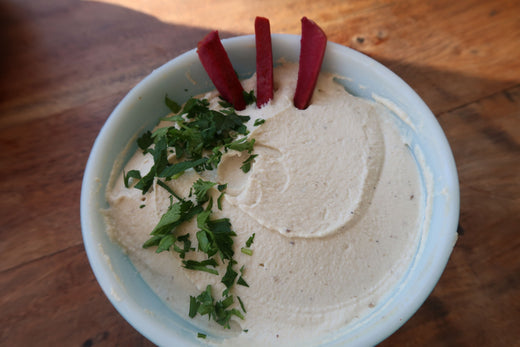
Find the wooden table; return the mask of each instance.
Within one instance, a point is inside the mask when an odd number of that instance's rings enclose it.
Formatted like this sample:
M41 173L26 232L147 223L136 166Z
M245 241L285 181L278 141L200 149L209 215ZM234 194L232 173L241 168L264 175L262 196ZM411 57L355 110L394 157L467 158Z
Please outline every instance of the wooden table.
M189 1L104 0L100 1L51 0L45 1L1 0L0 5L0 316L0 346L135 346L151 344L131 327L115 310L101 291L90 269L82 243L79 213L80 187L84 168L94 139L113 108L132 87L155 68L192 47L210 30L218 29L223 37L253 33L253 21L256 14L270 18L273 32L300 34L300 17L305 15L319 23L332 41L354 48L376 59L397 73L420 94L438 118L452 147L458 168L461 192L461 224L465 232L459 239L443 275L432 294L418 311L399 331L383 342L382 346L510 346L520 344L520 131L520 1L441 0L437 1L341 0Z

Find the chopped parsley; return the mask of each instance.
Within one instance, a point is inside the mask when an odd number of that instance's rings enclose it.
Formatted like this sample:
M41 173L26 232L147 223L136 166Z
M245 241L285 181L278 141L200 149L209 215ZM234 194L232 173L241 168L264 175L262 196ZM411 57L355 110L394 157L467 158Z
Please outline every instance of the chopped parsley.
M252 163L257 156L257 154L252 154L243 162L241 167L240 167L243 172L246 173L250 171Z
M253 90L252 89L249 93L244 91L243 93L246 104L248 105L252 104L256 102L256 97Z
M166 96L165 102L175 115L162 118L175 124L157 129L153 133L149 131L144 133L137 141L138 147L145 153L153 155L154 163L148 173L143 176L138 171L134 170L125 175L125 185L129 186L129 178L139 181L134 187L145 193L150 189L156 176L168 180L174 179L187 170L192 168L198 171L211 170L215 168L220 161L223 151L230 149L252 153L255 139L247 140L248 131L246 125L251 117L243 115L238 115L231 106L221 102L222 110L213 110L209 108L209 101L205 99L191 98L181 107ZM176 159L171 163L168 159L172 149Z
M227 184L221 184L223 185L218 185L217 188L220 193L220 194L217 199L217 206L219 210L222 210L222 200L224 196L224 192L227 187Z
M245 280L244 280L243 276L244 270L244 266L242 266L239 271L241 275L237 281L237 284L247 287L249 287L249 286Z
M152 137L152 133L150 131L146 131L138 140L137 138L137 144L140 149L145 150L150 146L152 145L154 141Z
M157 184L163 188L171 195L177 198L177 200L182 200L182 198L177 195L167 184L160 180L157 180Z
M233 270L233 265L237 262L233 260L229 260L225 275L222 277L221 282L226 286L226 290L227 290L232 287L238 275L238 273L237 272ZM227 295L227 292L223 293Z
M173 250L179 253L180 258L183 259L185 258L185 254L190 251L194 251L196 249L191 247L191 242L189 238L189 233L184 235L176 238L178 242L182 242L183 246L182 248L180 247L175 243L173 246Z
M255 233L253 233L248 239L246 242L246 247L251 247L252 243L253 244L255 236Z
M146 194L155 183L169 194L170 205L150 234L150 238L143 244L143 248L155 247L155 253L170 251L178 253L184 268L220 276L225 288L220 300L214 299L210 285L198 296L190 296L189 316L206 315L224 327L229 328L229 323L233 315L244 320L245 306L240 297L236 306L231 290L235 284L249 287L243 277L244 265L238 271L233 268L236 264L233 239L236 235L228 218L216 218L213 214L213 200L217 193L217 209L222 210L222 200L228 185L199 179L194 182L187 197L183 197L176 193L171 183L187 170L192 169L198 172L215 169L220 162L222 155L229 150L248 153L248 158L242 163L241 170L248 173L257 154L253 154L255 138L249 139L246 123L250 120L250 116L238 115L230 104L223 100L219 102L220 110L209 109L209 101L205 99L190 98L182 107L165 95L165 105L174 113L162 119L173 123L173 125L160 128L152 132L147 131L136 141L143 154L150 154L153 158L153 165L145 175L137 170L123 171L124 185L128 188L132 186ZM189 234L179 235L179 228L194 219L197 229L195 235L198 244L194 248ZM242 254L252 255L251 247L255 234L252 234L241 249ZM199 252L205 255L205 260L184 259L189 252ZM248 104L256 101L253 91L243 94ZM225 274L219 274L218 267L225 264ZM264 120L256 119L254 126L260 126ZM205 334L199 333L198 338L206 338ZM242 310L232 307L237 306Z
M166 95L165 98L165 103L168 108L174 113L178 113L181 109L181 106L177 103L171 99Z
M124 184L126 188L129 188L130 186L130 179L140 180L141 178L140 172L137 170L130 170L129 172L125 174L123 171Z
M222 326L229 329L230 327L229 323L232 317L235 316L241 319L244 319L243 314L237 309L229 307L234 304L234 298L232 295L225 297L222 301L217 301L213 298L211 285L207 285L206 290L196 297L190 296L190 301L189 316L192 318L199 314L203 316L206 315Z
M258 126L264 123L265 123L265 119L258 118L260 119L256 119L254 123L254 126Z
M238 295L237 298L239 302L241 308L244 313L248 313L247 312L243 303L240 297ZM246 330L245 332L247 332Z
M246 151L249 153L253 152L252 151L254 146L255 140L254 138L249 141L248 142L246 137L239 139L226 145L225 146L226 149L230 149L238 151Z
M215 259L211 258L203 261L185 260L183 261L184 267L188 269L202 271L210 273L218 276L218 272L214 267L218 265ZM214 268L209 268L208 266L210 266Z
M213 186L217 185L217 183L201 180L203 179L198 179L193 185L194 193L196 197L197 203L200 204L204 203L209 200L209 197L208 192Z

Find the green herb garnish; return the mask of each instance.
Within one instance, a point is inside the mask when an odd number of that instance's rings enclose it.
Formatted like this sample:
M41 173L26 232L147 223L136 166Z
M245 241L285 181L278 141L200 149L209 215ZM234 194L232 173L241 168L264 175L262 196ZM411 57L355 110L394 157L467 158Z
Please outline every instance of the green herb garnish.
M254 123L254 126L258 126L264 123L265 123L265 119L258 118L260 119L256 119Z
M130 187L130 179L133 179L140 180L141 178L140 172L137 170L131 170L127 173L123 172L123 176L124 182L125 187L128 188Z
M256 140L247 138L248 133L246 125L250 117L237 114L231 105L223 100L219 102L220 110L209 110L209 101L205 99L190 98L182 107L165 95L165 104L174 113L161 120L172 122L172 126L162 127L152 132L147 131L136 141L143 154L150 154L153 158L153 164L148 173L144 176L136 169L123 174L125 187L129 188L135 182L133 187L147 193L155 182L169 193L170 205L150 234L150 238L143 244L143 248L156 247L156 252L172 251L178 253L184 268L219 275L218 264L226 265L226 270L221 279L226 288L222 294L221 300L214 300L210 284L198 297L190 296L189 316L193 318L197 314L206 315L228 329L230 320L234 316L244 318L239 310L231 307L234 303L234 299L230 292L235 284L249 286L243 278L244 265L238 272L233 267L238 263L234 258L233 239L236 235L228 218L213 218L213 207L212 188L220 193L217 199L217 209L222 209L221 204L227 185L199 179L195 181L187 197L179 196L167 181L175 180L187 170L192 169L196 171L212 170L218 166L224 152L231 150L249 153L248 157L242 164L241 170L248 173L256 154L252 154ZM179 227L195 218L198 230L195 234L197 241L197 248L191 246L190 234L178 235ZM205 253L206 260L185 260L186 254L193 251ZM245 254L252 255L251 245L254 238L254 233L240 250ZM248 104L257 101L253 92L243 94ZM238 298L239 307L245 313L244 303ZM264 120L256 119L255 126L262 124ZM206 338L205 334L199 333L197 337Z
M166 95L165 98L165 103L168 107L173 113L177 113L181 110L181 106L171 99Z
M250 247L253 244L255 236L255 233L253 233L248 239L246 242L246 247Z
M137 144L140 149L145 150L150 146L152 145L154 141L153 140L152 135L150 131L146 131L141 137L137 139Z
M141 136L137 141L139 147L143 152L153 154L154 164L143 178L135 172L125 175L125 182L127 186L129 177L140 181L134 187L145 193L149 190L156 176L168 180L174 179L188 169L195 169L196 171L211 170L219 164L223 150L232 149L251 152L254 144L254 139L249 140L245 137L248 133L245 123L250 120L250 116L238 115L230 105L220 103L224 108L219 111L209 109L209 100L192 98L187 101L182 108L171 99L165 97L166 105L176 114L163 119L176 123L171 126L158 129L152 133L148 131ZM176 160L173 164L168 161L168 157L173 148Z
M243 303L240 297L238 295L237 298L239 302L241 308L244 313L248 313L247 312ZM247 332L246 330L245 332Z
M225 148L234 150L239 151L246 151L249 153L251 153L253 149L255 141L255 139L252 139L249 141L244 137L226 145L225 144Z
M204 203L209 200L209 198L208 191L217 184L217 183L201 180L203 179L198 179L193 185L194 193L196 197L197 203L200 204Z
M229 260L225 275L223 276L221 281L226 287L228 290L233 285L238 274L237 272L233 270L233 265L237 262L233 260Z
M249 93L244 91L243 93L246 104L247 105L248 105L252 104L256 102L256 97L253 90L252 89Z
M174 251L179 253L180 258L183 259L185 258L185 254L190 251L194 251L196 249L191 247L191 241L189 238L189 234L184 235L176 238L178 242L182 242L183 246L182 248L178 246L177 246L176 242L173 246Z
M229 329L230 327L229 323L232 317L235 316L239 317L240 319L244 319L244 317L240 311L233 308L229 308L234 302L233 296L228 296L220 301L215 301L212 295L212 290L209 284L205 290L197 297L190 296L190 301L189 316L192 318L199 314L203 316L206 315L224 327Z
M257 154L252 154L243 162L241 167L240 167L243 172L246 173L250 171L252 163L257 156Z
M237 281L237 284L247 287L249 287L249 286L245 280L244 280L243 276L244 270L244 266L242 266L239 271L241 275Z
M218 198L217 201L217 206L219 210L222 210L222 200L224 196L224 193L221 193Z
M218 265L215 259L211 258L203 261L185 260L183 262L184 267L188 269L202 271L217 275L218 275L218 271L214 268ZM208 266L214 267L213 268L209 268Z
M169 194L173 196L178 200L182 200L182 198L177 195L167 184L160 180L157 180L157 184L166 190Z
M187 221L191 220L194 216L203 211L202 207L194 205L190 200L180 200L170 206L167 212L162 217L151 233L152 237L143 244L143 248L147 248L155 246L158 247L156 251L158 253L169 250L171 246L173 246L177 239L174 234L178 226Z

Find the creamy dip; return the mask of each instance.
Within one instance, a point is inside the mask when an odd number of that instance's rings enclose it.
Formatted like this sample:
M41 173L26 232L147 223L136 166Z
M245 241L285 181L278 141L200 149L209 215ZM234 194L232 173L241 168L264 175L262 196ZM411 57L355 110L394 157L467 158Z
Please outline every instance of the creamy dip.
M200 178L228 184L221 210L214 208L215 216L230 218L235 233L235 260L244 267L244 277L250 287L234 286L233 293L241 298L247 311L244 320L234 320L231 330L224 330L204 317L193 319L204 331L226 336L225 344L248 345L291 344L323 342L335 332L371 312L399 285L418 249L424 206L419 170L390 113L384 106L350 95L328 74L320 75L310 106L304 110L297 110L292 103L297 77L297 65L285 64L275 69L275 98L259 110L254 104L237 113L250 116L251 137L256 139L254 153L258 154L249 173L243 173L239 168L246 155L232 150L224 154L217 170L199 174L192 170L167 183L179 193L187 195L193 182ZM197 296L210 283L218 294L225 289L219 276L183 268L176 252L155 253L155 249L142 249L150 233L170 204L168 192L155 184L144 196L140 190L125 188L122 173L117 171L107 189L107 197L110 207L106 212L110 236L121 244L143 277L160 297L182 316L188 317L189 296ZM124 171L139 169L144 176L153 163L153 158L138 151L126 165ZM253 255L241 254L240 248L254 232ZM195 245L196 220L178 233L189 233ZM216 91L203 96L216 107L218 100ZM255 89L255 76L243 82L245 90ZM204 259L196 252L189 252L186 259ZM266 119L261 126L253 127L254 119Z

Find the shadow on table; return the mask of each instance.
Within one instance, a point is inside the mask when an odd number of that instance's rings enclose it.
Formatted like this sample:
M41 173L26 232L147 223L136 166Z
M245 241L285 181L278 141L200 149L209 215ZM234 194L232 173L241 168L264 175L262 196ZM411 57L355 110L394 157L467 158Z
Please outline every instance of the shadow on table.
M210 29L164 23L153 17L123 7L88 1L75 1L56 0L41 2L0 1L0 45L2 53L0 57L0 108L16 105L11 111L32 113L34 118L40 117L39 112L58 112L82 98L86 99L99 97L99 88L106 89L107 95L116 92L121 96L140 80L154 69L182 53L196 47L197 43ZM230 32L219 32L222 38L236 35ZM0 118L9 116L9 109ZM42 103L47 109L41 109ZM38 104L38 108L31 106Z
M0 70L3 80L0 86L0 102L25 94L37 99L53 99L55 103L64 96L71 98L79 93L89 95L93 93L79 87L98 82L114 87L114 82L123 83L129 78L134 84L153 69L183 52L195 47L197 42L211 29L164 23L153 17L123 7L96 2L56 0L48 2L0 2L0 46L3 53L0 58ZM377 60L397 73L420 94L435 114L447 111L456 106L474 101L480 96L486 96L520 81L488 80L455 72L443 71L427 66L416 65L373 56ZM220 32L223 38L236 35L231 32Z

